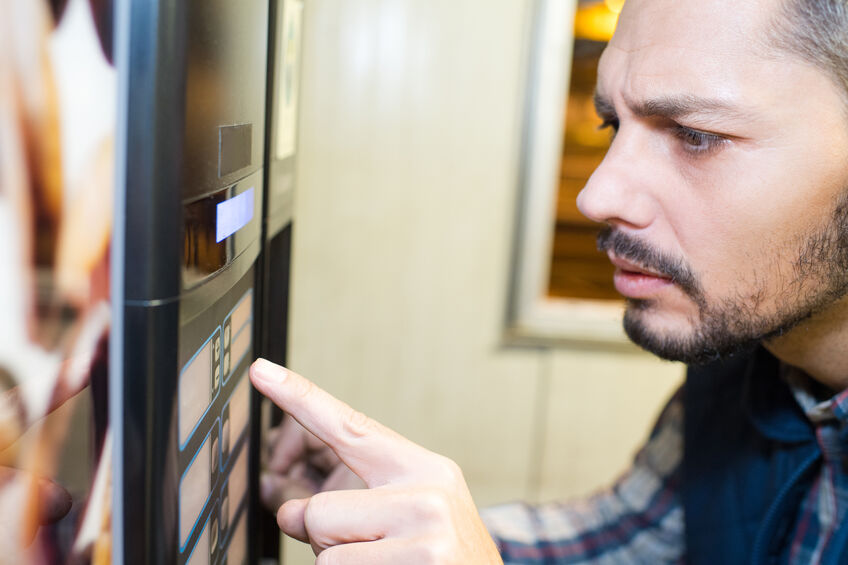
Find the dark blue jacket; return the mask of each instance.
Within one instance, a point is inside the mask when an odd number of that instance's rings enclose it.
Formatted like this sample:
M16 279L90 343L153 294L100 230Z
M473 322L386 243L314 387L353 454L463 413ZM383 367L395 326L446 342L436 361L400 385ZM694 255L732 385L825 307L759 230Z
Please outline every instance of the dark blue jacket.
M689 370L684 391L684 454L682 470L682 495L686 524L687 562L691 565L717 565L785 563L800 503L820 470L821 456L813 427L778 374L779 362L761 347L753 354ZM848 563L848 524L841 524L822 563Z

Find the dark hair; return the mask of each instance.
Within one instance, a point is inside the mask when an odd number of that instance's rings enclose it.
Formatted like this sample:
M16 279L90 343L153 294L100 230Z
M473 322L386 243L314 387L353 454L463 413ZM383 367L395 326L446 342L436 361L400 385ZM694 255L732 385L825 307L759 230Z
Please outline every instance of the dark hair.
M784 0L782 7L771 34L772 44L783 50L799 56L827 72L842 90L844 96L848 102L848 0Z

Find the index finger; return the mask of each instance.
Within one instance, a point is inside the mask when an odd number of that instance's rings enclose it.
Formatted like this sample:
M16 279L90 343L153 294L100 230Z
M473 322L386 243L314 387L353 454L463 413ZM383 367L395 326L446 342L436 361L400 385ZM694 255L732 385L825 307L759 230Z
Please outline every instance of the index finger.
M250 378L256 388L332 449L344 463L370 487L386 484L416 469L416 463L423 449L342 402L303 377L280 366L263 359L259 359L250 366Z

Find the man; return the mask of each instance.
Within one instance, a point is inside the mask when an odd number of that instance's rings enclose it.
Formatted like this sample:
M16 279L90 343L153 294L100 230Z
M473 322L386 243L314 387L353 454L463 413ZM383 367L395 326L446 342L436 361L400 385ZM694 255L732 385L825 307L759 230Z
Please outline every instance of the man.
M598 243L616 267L615 285L629 302L623 323L632 341L662 357L691 363L685 385L670 403L632 469L611 491L579 504L536 508L515 504L487 511L485 526L454 463L413 444L339 402L298 375L260 360L250 370L254 385L325 443L369 488L322 493L282 504L277 517L282 531L312 544L320 563L669 563L848 563L848 425L848 121L848 4L843 0L630 0L623 10L616 33L600 61L596 100L600 117L616 133L610 151L577 200L582 213L607 226ZM286 426L271 464L294 480L313 441L298 426ZM333 486L343 483L344 468L319 450Z

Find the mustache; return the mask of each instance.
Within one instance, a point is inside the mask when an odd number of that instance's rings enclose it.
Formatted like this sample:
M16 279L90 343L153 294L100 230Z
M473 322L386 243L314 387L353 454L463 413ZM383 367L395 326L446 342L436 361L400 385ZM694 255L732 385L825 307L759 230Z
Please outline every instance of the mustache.
M599 251L604 252L612 251L616 256L667 277L690 297L697 301L701 299L702 294L701 287L692 269L681 259L673 257L651 246L639 239L618 230L606 225L597 236L597 247Z

